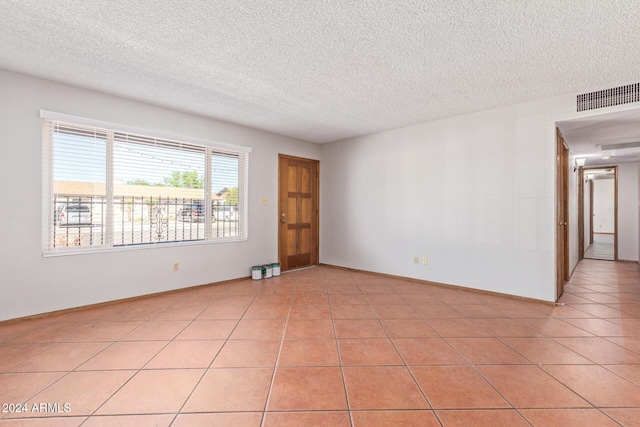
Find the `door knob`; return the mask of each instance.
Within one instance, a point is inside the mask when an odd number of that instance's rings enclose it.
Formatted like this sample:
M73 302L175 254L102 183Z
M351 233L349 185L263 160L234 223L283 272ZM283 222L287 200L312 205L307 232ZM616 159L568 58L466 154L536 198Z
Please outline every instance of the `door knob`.
M284 212L281 216L281 223L284 223L282 224L286 223L286 215Z

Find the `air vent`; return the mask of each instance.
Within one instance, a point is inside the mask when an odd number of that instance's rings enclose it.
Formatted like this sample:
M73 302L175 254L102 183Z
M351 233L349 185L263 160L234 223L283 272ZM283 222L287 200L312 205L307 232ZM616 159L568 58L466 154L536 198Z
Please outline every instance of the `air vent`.
M596 144L602 152L603 151L614 150L623 149L636 148L640 148L640 141L638 142L619 143L613 144L608 144L604 145L600 144Z
M640 101L640 83L637 83L624 86L583 94L577 96L577 112L584 111Z

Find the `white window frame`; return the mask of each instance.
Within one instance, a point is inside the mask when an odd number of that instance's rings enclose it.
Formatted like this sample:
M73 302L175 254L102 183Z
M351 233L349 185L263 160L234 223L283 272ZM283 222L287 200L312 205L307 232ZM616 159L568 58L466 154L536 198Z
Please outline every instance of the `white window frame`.
M177 136L147 129L144 129L45 110L39 111L42 120L43 144L42 162L43 166L42 253L45 257L52 256L154 248L181 245L193 245L244 241L248 240L248 174L249 156L253 148L183 136ZM189 240L166 242L159 245L155 243L143 243L134 245L114 246L112 241L113 227L113 134L119 132L133 134L202 147L205 149L204 200L206 209L205 236L203 240ZM75 247L59 248L53 247L51 238L54 225L52 208L53 198L53 158L52 151L53 137L50 122L58 122L70 125L85 126L101 129L111 135L107 141L106 169L107 179L106 191L107 211L105 225L105 243L101 245L91 245ZM240 213L239 236L213 238L211 230L211 157L217 153L239 155L238 190L238 209Z

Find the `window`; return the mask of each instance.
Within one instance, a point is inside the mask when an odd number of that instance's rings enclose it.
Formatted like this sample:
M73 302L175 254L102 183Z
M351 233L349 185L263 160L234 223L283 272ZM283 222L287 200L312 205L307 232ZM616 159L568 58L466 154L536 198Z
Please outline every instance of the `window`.
M194 140L179 140L160 136L151 136L146 132L65 115L41 111L43 122L43 163L44 167L43 204L43 254L83 252L123 247L144 246L181 242L247 240L247 210L248 148Z

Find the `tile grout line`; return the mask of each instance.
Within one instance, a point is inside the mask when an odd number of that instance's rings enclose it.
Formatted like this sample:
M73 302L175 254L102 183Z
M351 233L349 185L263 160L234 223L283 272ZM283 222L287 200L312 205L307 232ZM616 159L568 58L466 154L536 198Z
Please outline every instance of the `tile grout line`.
M281 353L285 338L292 306L295 288L296 284L294 284L291 293L288 306L287 315L285 319L284 326L280 340L279 346L268 389L267 394L261 416L260 426L264 426L266 419L267 411L269 404L274 385Z
M330 295L327 287L327 296L332 325L334 336L334 342L336 349L338 360L342 381L343 387L346 403L346 409L348 414L350 426L354 427L353 412L351 408L351 401L350 403L348 388L346 382L346 378L344 370L344 366L342 360L342 356L338 340L334 317L333 308ZM348 272L349 277L355 282L357 287L356 281L354 280L351 272ZM326 273L325 278L326 280ZM326 281L325 284L326 287Z
M105 405L120 391L141 372L145 370L144 367L148 365L158 354L173 342L175 342L177 337L186 329L193 324L202 313L209 307L214 303L212 302L205 307L192 319L187 323L187 325L170 340L168 342L165 346L140 368L134 371L137 371L115 391L101 404L99 405L93 413L89 415L87 419L81 425L87 422L91 417L97 416L96 413ZM171 423L172 425L176 419L182 409L191 396L206 373L208 368L205 368L202 377L195 383L194 387L185 400L181 406L181 407L177 412L174 418ZM209 364L209 368L213 362L221 350L224 344L218 351ZM170 322L177 319L172 320L165 320ZM176 369L185 369L183 368L173 368ZM203 369L201 368L192 368L195 369ZM156 313L157 316L160 313ZM130 334L133 330L129 332ZM139 415L144 415L143 413ZM150 321L151 319L147 320Z
M222 344L203 372L203 373L194 386L176 413L170 425L173 425L177 420L186 405L211 368L216 359L222 351L235 330L237 329L249 308L255 301L259 293L256 293L245 310L241 318L237 320L236 324ZM193 324L202 313L214 303L211 303L197 315L189 325ZM195 341L203 341L201 338ZM225 291L224 295L228 295Z

